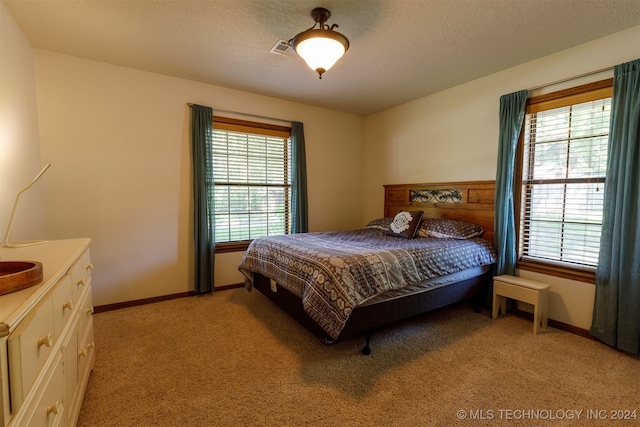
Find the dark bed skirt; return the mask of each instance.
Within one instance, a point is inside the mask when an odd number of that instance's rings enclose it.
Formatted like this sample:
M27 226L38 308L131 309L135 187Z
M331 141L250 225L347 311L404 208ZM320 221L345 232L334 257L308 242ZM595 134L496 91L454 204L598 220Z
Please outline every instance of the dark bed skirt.
M486 294L492 277L491 270L483 275L472 278L415 294L378 303L359 307L353 310L345 326L336 340L332 339L303 309L301 299L283 287L277 284L277 292L272 292L270 279L256 273L253 286L310 331L326 343L338 342L358 336L368 335L384 327L430 311L460 302L475 299L479 306L485 301Z

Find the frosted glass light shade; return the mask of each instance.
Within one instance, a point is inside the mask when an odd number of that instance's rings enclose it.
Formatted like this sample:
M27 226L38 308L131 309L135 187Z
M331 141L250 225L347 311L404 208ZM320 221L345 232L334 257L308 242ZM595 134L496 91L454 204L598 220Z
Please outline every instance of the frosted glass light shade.
M333 67L337 60L341 58L349 47L349 42L347 38L336 31L324 29L310 29L295 36L292 40L292 45L295 50L305 61L310 68L318 72L321 79L323 73Z
M345 48L343 44L331 38L319 37L315 37L303 41L298 44L296 48L297 53L302 57L310 68L314 70L322 69L327 72L345 53Z

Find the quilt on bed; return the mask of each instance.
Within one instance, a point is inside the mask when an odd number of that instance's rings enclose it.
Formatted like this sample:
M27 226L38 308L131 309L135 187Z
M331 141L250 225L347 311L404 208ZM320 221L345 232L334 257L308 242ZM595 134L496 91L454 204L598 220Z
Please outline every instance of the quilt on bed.
M251 290L254 272L271 279L301 297L304 310L332 337L337 339L353 308L369 299L386 291L416 284L432 278L495 262L496 254L490 242L482 238L460 240L423 237L408 239L389 236L382 230L370 228L339 232L321 232L285 235L255 239L248 248L238 268L245 275L247 288Z

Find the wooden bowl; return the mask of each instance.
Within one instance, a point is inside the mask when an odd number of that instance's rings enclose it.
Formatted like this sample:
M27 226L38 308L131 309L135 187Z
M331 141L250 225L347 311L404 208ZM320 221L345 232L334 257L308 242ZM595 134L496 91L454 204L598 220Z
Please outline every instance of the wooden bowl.
M0 261L0 295L11 293L33 286L41 282L43 278L43 270L42 263L30 261Z

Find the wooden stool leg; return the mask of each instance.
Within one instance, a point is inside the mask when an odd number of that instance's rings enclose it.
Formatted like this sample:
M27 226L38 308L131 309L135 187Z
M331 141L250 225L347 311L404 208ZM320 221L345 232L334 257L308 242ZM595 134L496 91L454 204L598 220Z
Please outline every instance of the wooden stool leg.
M541 296L540 296L542 304L541 304L543 308L542 311L542 327L545 329L549 328L548 327L548 313L549 295L549 291L550 290L546 289L542 291L541 292Z

